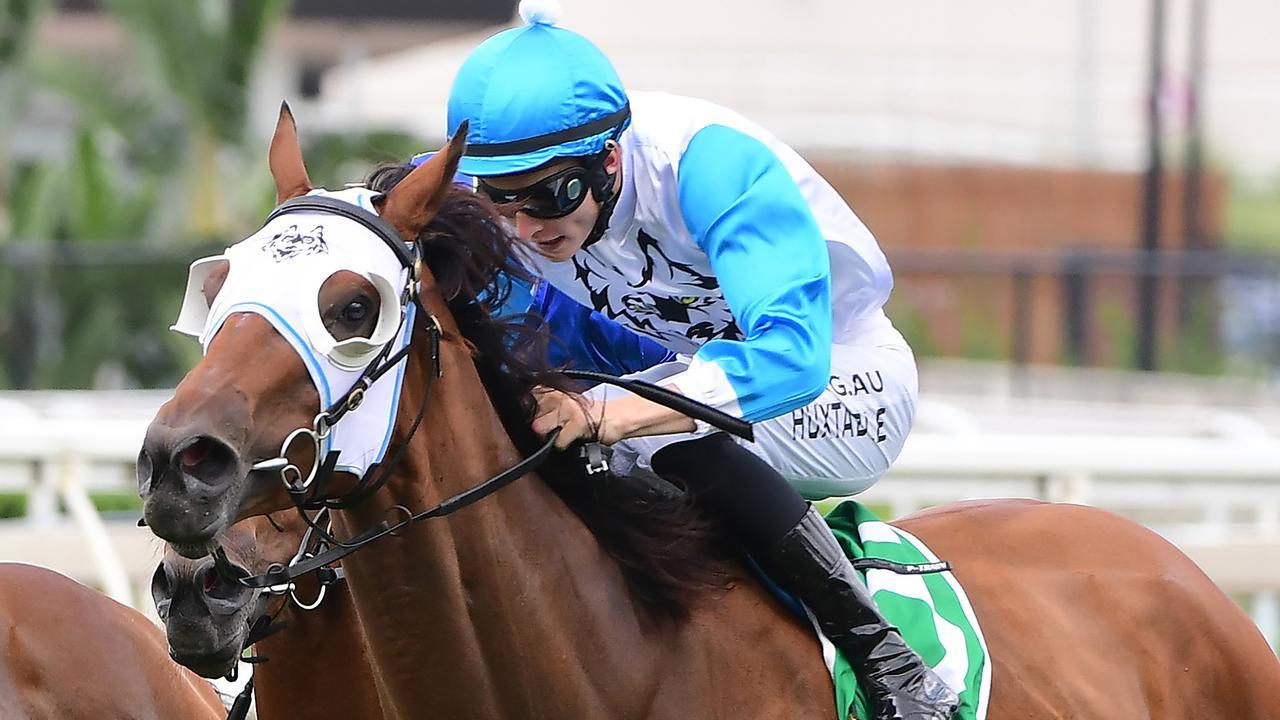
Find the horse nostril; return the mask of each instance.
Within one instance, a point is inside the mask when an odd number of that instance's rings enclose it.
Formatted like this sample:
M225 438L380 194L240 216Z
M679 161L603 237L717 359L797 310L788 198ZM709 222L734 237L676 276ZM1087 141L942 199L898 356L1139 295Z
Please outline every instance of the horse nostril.
M220 578L218 571L215 567L209 567L202 574L202 589L205 594L209 594L216 588Z
M235 472L238 466L238 456L236 451L220 440L206 436L199 436L185 445L176 453L175 462L183 473L207 483L216 484Z
M180 461L184 469L194 468L207 458L210 453L210 441L202 438L189 446L181 453Z
M162 562L153 575L151 586L152 599L156 607L157 613L162 620L167 619L170 605L173 598L173 581Z
M154 477L154 465L150 455L145 448L140 451L136 465L136 476L138 481L139 493L145 495L149 490Z

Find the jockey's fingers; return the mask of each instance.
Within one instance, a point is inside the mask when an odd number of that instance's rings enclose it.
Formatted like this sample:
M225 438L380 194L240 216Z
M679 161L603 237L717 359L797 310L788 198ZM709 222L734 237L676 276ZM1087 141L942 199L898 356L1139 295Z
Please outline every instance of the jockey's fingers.
M569 428L565 427L557 438L555 444L556 448L562 450L567 449L574 441L578 439L578 435L569 432Z
M573 402L573 398L565 393L553 390L535 396L535 401L539 410L554 410L562 407L569 403Z
M531 425L532 430L540 437L544 438L550 434L550 432L561 425L558 416L551 414L543 414L534 419Z
M559 405L554 403L545 403L539 402L535 409L534 414L535 419L541 418L547 416L555 416L559 415Z
M540 395L536 397L536 410L537 414L560 412L565 403L565 395L553 392Z
M555 388L544 385L538 385L533 388L531 392L535 397L540 399L546 397L557 397L562 398L569 397L571 393Z
M562 417L559 424L561 431L557 439L556 445L559 449L564 449L577 440L584 439L589 436L589 426L584 415L580 412L571 411Z
M555 443L557 449L564 450L575 441L584 436L582 423L571 419L566 421L562 421L555 417L549 416L544 416L533 421L532 428L539 437L545 438L558 427L561 431Z

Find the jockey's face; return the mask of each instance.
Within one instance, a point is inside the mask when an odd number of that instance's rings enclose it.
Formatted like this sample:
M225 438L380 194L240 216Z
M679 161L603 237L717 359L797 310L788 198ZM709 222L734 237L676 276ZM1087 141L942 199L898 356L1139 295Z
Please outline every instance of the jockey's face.
M584 188L585 197L575 209L563 216L550 218L535 216L542 213L524 211L519 203L498 206L504 215L513 221L519 239L527 243L540 254L555 262L565 262L580 249L593 229L600 211L600 204L588 190ZM498 191L517 191L529 188L580 163L579 159L562 159L524 173L484 178L483 183ZM620 182L620 153L616 145L605 158L605 170L615 176L615 193Z

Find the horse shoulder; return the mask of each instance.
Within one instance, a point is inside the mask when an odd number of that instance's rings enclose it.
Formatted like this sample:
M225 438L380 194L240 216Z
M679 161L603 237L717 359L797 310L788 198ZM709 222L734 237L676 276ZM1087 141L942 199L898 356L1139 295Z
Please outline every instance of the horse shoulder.
M687 687L701 687L708 714L703 716L744 717L785 717L797 720L822 718L828 720L834 716L834 688L814 631L778 603L753 579L738 579L727 593L695 608L685 628L686 646L677 648L672 660L693 663L682 672L691 677L704 673L704 682L690 683ZM655 714L651 717L694 717L686 706L683 713Z

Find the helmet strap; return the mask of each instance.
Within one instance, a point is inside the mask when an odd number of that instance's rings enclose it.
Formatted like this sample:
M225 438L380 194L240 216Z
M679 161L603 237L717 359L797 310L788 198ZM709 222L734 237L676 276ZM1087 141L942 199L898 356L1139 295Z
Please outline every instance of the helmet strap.
M600 206L598 216L592 230L583 243L582 248L587 247L599 240L604 234L608 228L614 207L620 193L615 192L606 200Z
M605 172L605 161L611 151L619 145L611 138L600 153L589 161L587 179L593 197L600 205L596 221L590 233L581 247L587 247L599 240L607 230L612 214L621 190L615 188L617 173Z

